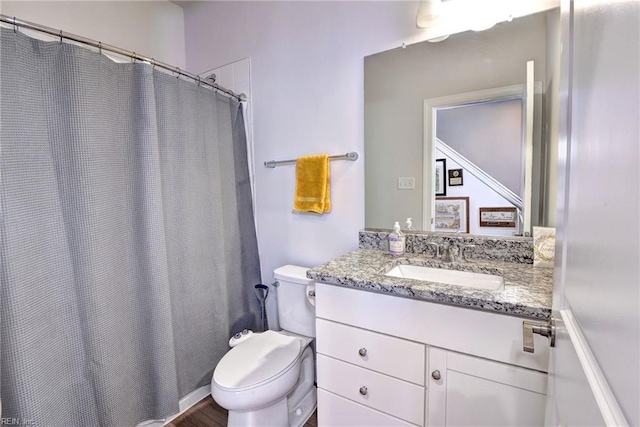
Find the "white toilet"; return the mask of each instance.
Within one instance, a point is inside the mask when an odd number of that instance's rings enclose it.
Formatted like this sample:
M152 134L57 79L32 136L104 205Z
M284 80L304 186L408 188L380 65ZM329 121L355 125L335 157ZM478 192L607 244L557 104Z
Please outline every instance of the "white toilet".
M218 404L229 411L228 426L288 426L301 427L315 409L317 400L315 382L314 352L310 345L315 335L314 281L306 278L307 268L289 265L274 270L280 326L284 329L280 332L270 331L256 333L230 350L216 366L211 383L211 394Z

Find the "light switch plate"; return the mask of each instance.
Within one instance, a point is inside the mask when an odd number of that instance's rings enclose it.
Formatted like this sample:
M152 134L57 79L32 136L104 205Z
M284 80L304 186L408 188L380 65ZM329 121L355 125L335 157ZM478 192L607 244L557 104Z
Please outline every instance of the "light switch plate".
M415 178L413 177L399 177L398 179L397 188L400 190L414 190L415 186Z

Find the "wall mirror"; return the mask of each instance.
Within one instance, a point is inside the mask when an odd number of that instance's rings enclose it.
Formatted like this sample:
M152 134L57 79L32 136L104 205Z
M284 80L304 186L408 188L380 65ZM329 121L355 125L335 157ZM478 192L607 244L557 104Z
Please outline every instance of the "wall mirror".
M555 9L501 23L488 31L458 33L439 43L423 42L365 57L365 228L390 228L394 222L411 218L417 230L460 232L491 235L511 235L530 232L534 225L555 226L555 178L557 143L557 82L559 78L559 11Z

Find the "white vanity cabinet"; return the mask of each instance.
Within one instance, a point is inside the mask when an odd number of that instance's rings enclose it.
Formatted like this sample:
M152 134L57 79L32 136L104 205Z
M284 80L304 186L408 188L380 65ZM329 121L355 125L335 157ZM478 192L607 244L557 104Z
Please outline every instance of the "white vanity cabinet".
M474 426L489 425L494 426L543 425L548 353L548 344L543 336L534 338L535 354L522 351L522 318L483 311L468 309L319 283L316 286L318 413L319 426L470 425Z

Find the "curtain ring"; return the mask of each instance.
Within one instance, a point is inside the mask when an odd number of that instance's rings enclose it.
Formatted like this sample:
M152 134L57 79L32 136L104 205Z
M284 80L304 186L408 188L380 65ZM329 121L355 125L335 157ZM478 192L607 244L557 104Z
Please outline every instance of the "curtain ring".
M155 59L153 58L151 59L152 69L155 69L156 63Z
M178 67L176 67L177 79L179 79L180 75L180 68Z
M134 51L131 57L132 59L132 63L135 63L136 59L136 54Z
M14 15L13 19L13 23L14 29L13 27L14 33L16 33L18 32L18 28L16 22L16 18Z
M197 76L197 86L199 87L201 84L201 80L200 76Z
M100 40L98 43L98 46L99 54L102 55L102 44Z
M63 42L63 32L61 29L59 34L60 38L60 44L64 43Z

